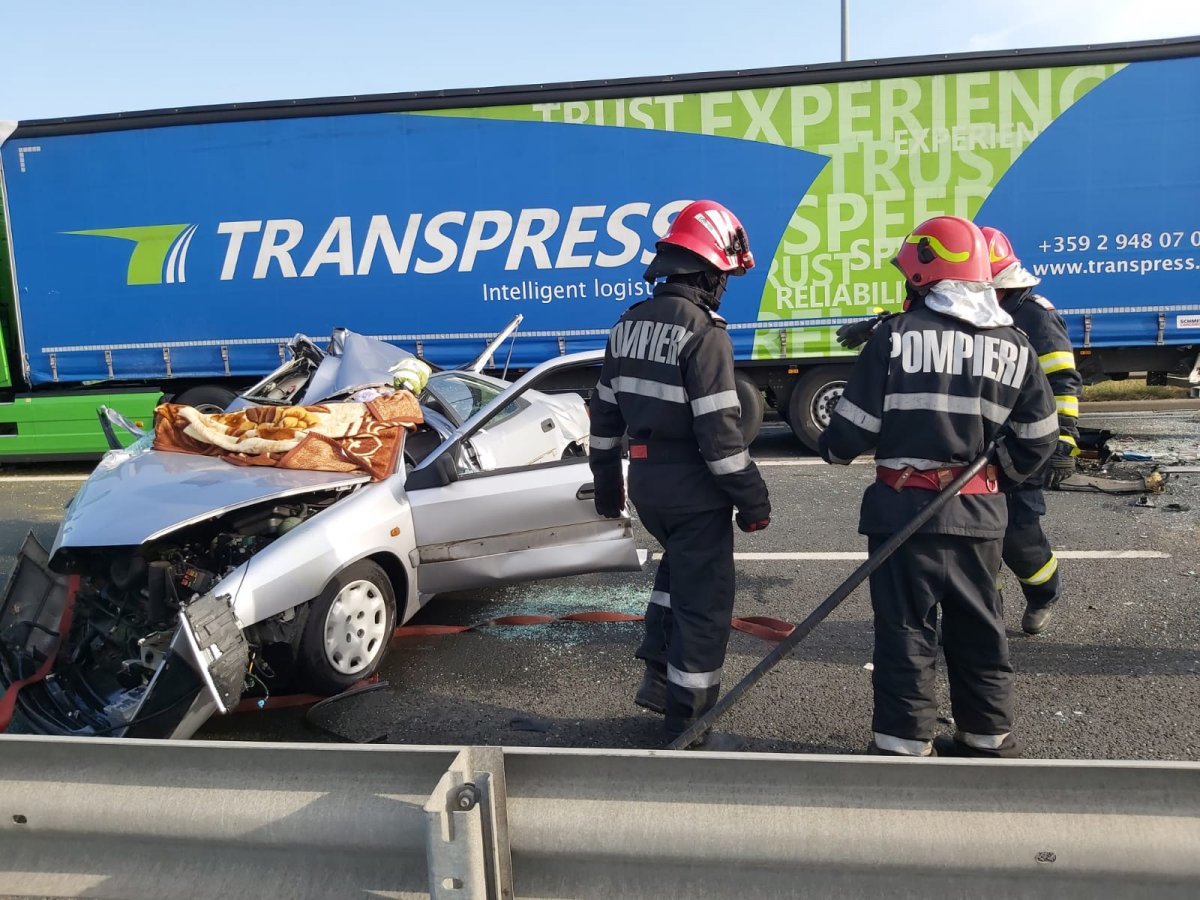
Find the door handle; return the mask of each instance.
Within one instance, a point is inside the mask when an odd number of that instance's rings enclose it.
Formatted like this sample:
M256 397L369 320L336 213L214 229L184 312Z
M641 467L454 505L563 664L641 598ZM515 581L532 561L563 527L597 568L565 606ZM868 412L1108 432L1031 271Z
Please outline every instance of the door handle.
M595 488L594 483L588 483L581 486L576 493L576 499L583 501L590 501L595 499Z

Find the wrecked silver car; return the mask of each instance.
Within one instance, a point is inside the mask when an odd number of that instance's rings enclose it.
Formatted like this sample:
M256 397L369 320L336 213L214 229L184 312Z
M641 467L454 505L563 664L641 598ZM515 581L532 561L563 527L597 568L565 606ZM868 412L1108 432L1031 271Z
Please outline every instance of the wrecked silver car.
M71 502L52 547L47 553L30 536L0 602L0 691L27 680L16 701L28 727L49 734L188 737L214 712L231 712L243 696L294 687L334 694L371 675L384 659L393 630L437 594L501 583L602 571L636 570L645 558L634 546L630 518L602 519L594 511L592 478L577 438L532 439L579 425L557 419L532 387L546 376L573 367L598 365L601 352L568 355L542 364L514 383L498 382L475 407L461 407L457 419L421 400L426 422L404 436L404 451L384 478L369 474L231 465L224 459L152 449L151 436L107 455ZM389 370L402 350L355 335L333 352L302 353L307 361L268 378L246 393L238 405L321 401L328 406L390 379ZM514 448L525 462L512 463Z

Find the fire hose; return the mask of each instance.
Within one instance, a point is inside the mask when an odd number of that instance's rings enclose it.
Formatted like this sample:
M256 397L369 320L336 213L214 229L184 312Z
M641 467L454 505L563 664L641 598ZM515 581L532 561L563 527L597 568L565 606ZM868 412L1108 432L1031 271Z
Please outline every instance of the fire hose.
M595 623L610 624L644 622L644 615L612 611L584 611L557 616L520 614L496 617L469 625L409 625L397 627L392 634L392 640L453 635L499 627L518 627L559 623ZM304 693L271 695L260 698L249 698L240 702L233 712L247 712L305 706L346 698L364 687L377 683L372 679L357 683L341 694L323 698L318 695ZM768 616L733 617L730 625L733 629L767 641L775 642L783 640L792 633L794 626L790 623Z
M993 441L977 459L968 466L907 524L892 536L870 556L742 679L720 699L718 703L696 721L667 747L673 750L684 750L701 738L717 720L737 704L746 692L781 662L838 606L909 538L923 525L955 497L962 488L987 465L990 453L996 445Z

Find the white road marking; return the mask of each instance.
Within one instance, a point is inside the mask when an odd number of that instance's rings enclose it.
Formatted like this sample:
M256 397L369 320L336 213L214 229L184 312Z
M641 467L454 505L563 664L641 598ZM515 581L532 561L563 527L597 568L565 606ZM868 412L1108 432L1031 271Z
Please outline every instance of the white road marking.
M1149 416L1156 418L1189 418L1195 415L1198 410L1190 408L1178 408L1131 410L1119 410L1107 411L1099 409L1081 409L1081 418L1145 418Z
M86 480L90 475L34 475L28 476L22 475L20 476L0 476L0 483L5 482L81 482Z
M861 561L867 558L866 551L827 551L825 552L734 552L734 559L738 561ZM1057 549L1053 551L1059 559L1171 559L1171 554L1153 550L1065 550ZM659 552L653 552L650 559L658 560L663 555Z

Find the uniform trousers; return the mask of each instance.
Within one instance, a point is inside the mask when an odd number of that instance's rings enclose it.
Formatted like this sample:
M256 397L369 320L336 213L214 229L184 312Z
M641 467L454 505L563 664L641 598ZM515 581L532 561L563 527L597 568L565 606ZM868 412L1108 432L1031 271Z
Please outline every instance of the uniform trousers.
M698 512L664 511L645 503L636 505L640 521L664 548L646 615L644 639L636 655L667 682L666 727L669 738L676 737L715 704L718 696L734 606L734 576L732 506Z
M1001 560L1001 540L918 533L909 539L869 577L875 632L873 683L874 695L873 732L909 740L930 741L937 727L935 672L939 610L954 720L958 730L981 735L997 735L1012 731L1013 676L1001 600L995 579ZM871 553L887 540L886 534L869 536Z
M1049 541L1042 527L1041 520L1046 511L1045 498L1041 486L1018 485L1005 491L1008 509L1008 524L1003 543L1003 560L1020 582L1029 609L1040 609L1057 602L1061 590L1057 559L1051 549Z

